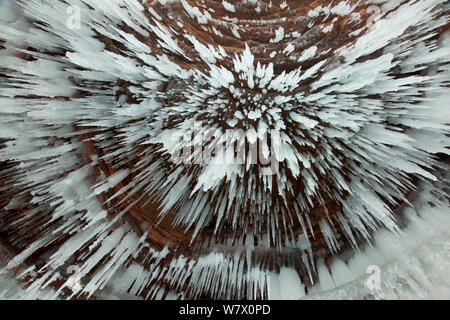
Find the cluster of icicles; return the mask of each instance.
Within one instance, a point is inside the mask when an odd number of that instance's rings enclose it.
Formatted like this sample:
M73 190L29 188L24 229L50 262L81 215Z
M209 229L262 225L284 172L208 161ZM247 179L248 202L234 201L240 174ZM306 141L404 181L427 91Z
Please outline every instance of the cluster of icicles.
M449 178L450 80L449 7L445 0L316 1L120 0L2 0L0 8L0 298L61 299L107 299L111 298L174 299L215 298L229 299L374 298L450 297L450 253ZM193 149L215 149L220 142L242 151L244 162L173 161L173 151L180 143ZM255 145L277 163L270 174L264 174L250 149ZM367 285L374 266L381 272L379 287ZM243 140L226 132L246 132ZM184 136L181 142L172 138L178 133Z

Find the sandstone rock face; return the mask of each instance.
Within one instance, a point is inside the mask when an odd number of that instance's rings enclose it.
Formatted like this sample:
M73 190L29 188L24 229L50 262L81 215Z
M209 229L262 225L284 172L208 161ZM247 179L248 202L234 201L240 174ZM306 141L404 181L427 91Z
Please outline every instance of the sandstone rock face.
M448 90L448 6L440 0L396 1L273 1L115 0L107 5L86 0L58 2L54 7L42 0L31 3L19 0L20 24L5 20L5 34L0 36L5 62L0 63L1 105L0 156L0 222L0 258L9 270L25 274L23 282L30 285L41 279L55 289L48 297L97 298L117 293L156 299L170 295L191 298L268 298L274 273L278 282L293 280L295 296L305 294L320 280L322 267L332 263L333 256L363 246L380 228L397 234L405 226L402 221L404 206L418 197L416 189L421 182L443 191L448 185L440 175L447 167L449 121L442 100ZM80 266L81 288L63 271L70 266Z

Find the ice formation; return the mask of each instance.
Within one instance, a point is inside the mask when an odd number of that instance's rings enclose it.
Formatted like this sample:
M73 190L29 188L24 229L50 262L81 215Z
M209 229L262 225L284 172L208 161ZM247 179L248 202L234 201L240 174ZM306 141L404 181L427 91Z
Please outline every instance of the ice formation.
M141 298L145 299L214 298L390 298L450 296L449 247L450 228L448 186L450 77L449 8L445 0L313 1L308 5L294 1L92 0L3 0L0 4L0 226L0 298ZM216 163L205 161L205 149L215 158L217 145L231 146L242 152L243 163ZM379 291L370 291L365 283L369 266L378 266L383 273ZM181 147L191 150L189 161L173 161L173 152ZM269 159L276 161L275 170L262 171L260 161Z

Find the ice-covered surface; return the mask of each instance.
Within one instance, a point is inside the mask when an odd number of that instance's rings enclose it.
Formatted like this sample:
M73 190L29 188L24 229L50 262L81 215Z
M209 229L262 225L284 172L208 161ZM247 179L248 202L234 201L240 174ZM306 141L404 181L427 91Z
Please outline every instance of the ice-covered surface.
M243 112L227 120L229 125L246 118L259 123L254 132L269 125L282 133L282 147L274 149L276 159L283 163L283 170L263 179L260 187L250 194L245 192L255 183L252 179L243 187L237 183L249 168L242 167L219 173L213 165L204 166L197 177L178 168L168 174L162 160L149 153L137 165L141 172L135 181L121 190L137 194L155 190L154 196L162 198L163 216L176 207L176 222L186 228L195 227L195 234L212 221L228 220L235 229L247 223L237 210L250 210L256 226L263 221L269 223L268 234L261 235L254 231L260 247L272 241L279 247L299 246L306 253L310 247L309 239L283 238L276 231L282 223L290 231L288 221L294 217L302 225L304 234L310 233L308 212L324 190L343 206L339 221L350 243L356 248L356 237L370 238L370 232L376 231L373 248L364 248L346 263L337 257L329 268L322 260L306 263L314 275L316 265L319 282L307 293L310 298L362 298L371 294L376 298L425 298L448 297L449 203L430 195L430 187L440 192L449 182L437 180L436 167L447 170L448 164L439 164L434 157L435 153L449 154L450 99L448 86L450 53L448 35L424 44L438 29L449 22L448 15L441 16L444 1L430 0L385 2L381 9L383 17L354 43L340 48L334 53L345 61L336 65L324 60L308 69L274 75L273 64L263 65L257 63L250 47L231 58L234 66L229 71L220 63L228 54L223 48L204 45L192 35L185 35L209 69L206 73L192 71L174 63L167 55L186 55L173 33L156 19L150 21L143 15L143 8L136 0L91 1L71 0L64 1L20 0L25 15L50 27L44 29L1 15L0 19L6 50L1 51L0 69L10 77L0 83L0 138L6 140L0 160L17 162L18 173L0 172L4 181L32 195L33 208L26 211L24 218L7 228L30 230L38 226L42 234L11 260L1 272L1 298L59 298L66 287L76 294L123 298L131 297L160 298L166 294L166 287L152 284L165 279L180 292L170 292L169 298L184 297L186 287L192 289L191 297L207 293L214 297L256 297L262 294L274 298L303 298L306 289L295 270L285 267L276 275L249 257L253 244L227 254L214 250L194 261L182 255L163 265L168 249L158 250L149 247L144 236L137 236L129 225L115 226L128 209L121 210L111 221L95 196L115 186L131 173L124 169L109 177L101 176L93 186L89 180L97 159L82 165L79 158L83 145L71 125L94 129L96 143L114 151L106 157L124 159L132 155L131 145L146 140L143 145L160 142L164 151L168 130L157 119L183 114L181 128L190 127L196 118L196 109L224 90L243 103ZM413 185L408 174L422 181L424 190L407 216L410 222L403 235L388 204L395 204ZM194 81L183 104L164 109L158 101L157 87L172 78ZM15 275L19 279L29 278L26 288L11 278L11 269L23 267L27 258L40 249L52 245L57 248L38 269L32 265ZM139 104L130 104L111 95L117 88L103 87L120 79L130 83L130 90L141 98ZM249 89L270 90L275 93L273 101L247 101L243 90L237 90L239 80L245 80ZM381 291L369 292L365 284L366 265L380 265L382 286ZM147 37L151 32L166 54L154 55L149 46L118 27L119 22L125 23L139 35ZM329 8L317 8L307 14L312 17L331 14L344 17L354 10L342 0ZM319 228L332 252L340 250L331 222L323 218ZM66 20L68 4L82 8L80 29L68 29ZM187 13L206 28L210 19L209 13L181 1ZM125 45L120 55L105 49L94 33L106 36ZM70 99L78 89L69 76L86 85L93 97ZM67 271L69 265L78 265L82 288L75 286ZM107 129L120 128L121 144L111 147ZM206 111L214 116L220 115L225 101L213 101ZM286 176L297 177L305 187L302 194L293 189ZM291 36L280 26L271 41L276 44ZM311 47L300 56L299 61L321 56L316 47ZM310 80L311 95L290 94ZM130 262L141 252L148 254L146 267ZM284 201L272 203L272 180ZM22 198L18 196L7 204L8 211L20 207ZM331 190L320 183L322 175L328 177L336 188ZM47 290L57 278L65 283L56 290ZM29 61L15 57L18 51L36 58ZM212 207L206 201L214 196L223 205ZM284 204L290 195L297 197L291 208ZM25 42L30 43L42 53L27 51ZM50 214L50 220L40 220L39 210ZM222 5L231 13L235 8L224 0ZM53 56L47 52L61 53L60 47L69 50L66 54ZM286 45L280 54L289 55L293 49ZM231 183L224 193L217 192L224 183ZM298 152L293 144L307 147L305 152ZM226 210L225 203L234 204L234 210ZM394 68L402 77L391 76ZM430 67L423 75L415 72ZM301 128L302 135L289 128ZM87 4L94 5L95 11L88 10ZM185 181L195 182L191 189ZM240 37L237 25L233 33ZM133 126L124 126L130 121L135 121ZM373 59L370 54L382 52ZM208 91L198 85L209 85ZM344 157L335 155L338 149Z
M444 193L437 197L433 194L432 188L426 188L419 193L413 207L406 207L402 213L407 221L407 227L402 230L402 235L397 237L387 231L380 231L374 236L373 246L369 246L356 253L345 263L338 257L334 259L330 266L332 278L325 280L330 283L327 291L322 291L316 287L312 289L306 299L450 299L450 276L448 272L450 265L450 217L448 213L449 207L449 202L438 200L446 195ZM373 274L370 268L372 266L379 267L380 287L372 289L368 283ZM318 287L322 284L320 276Z

